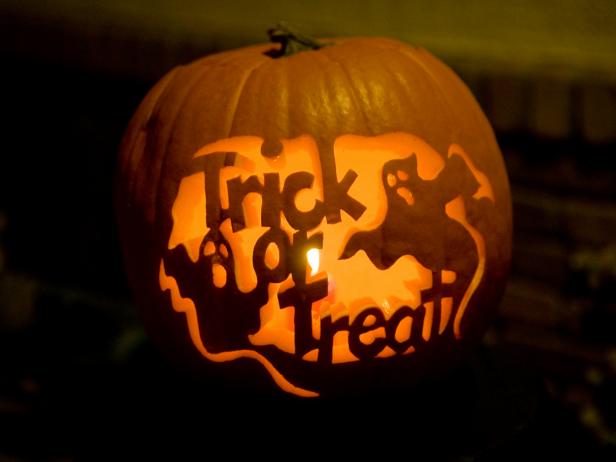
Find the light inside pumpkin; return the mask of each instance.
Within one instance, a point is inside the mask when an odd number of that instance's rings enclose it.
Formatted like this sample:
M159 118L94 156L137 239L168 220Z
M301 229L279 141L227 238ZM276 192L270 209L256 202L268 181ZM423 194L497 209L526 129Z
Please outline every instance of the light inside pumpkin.
M480 233L467 221L463 198L458 196L446 203L441 212L466 229L478 262L458 306L442 287L453 284L458 276L450 267L436 272L425 266L400 243L400 255L380 268L367 246L342 259L343 253L355 234L377 231L393 218L390 209L398 196L402 201L397 207L412 207L418 200L409 185L409 175L416 174L421 181L433 181L445 168L446 160L420 138L404 133L394 133L372 137L349 135L339 137L333 145L335 176L338 183L343 183L351 171L355 176L343 192L366 208L359 213L340 209L338 221L326 219L327 184L316 143L309 135L282 141L284 151L274 159L260 155L262 139L255 137L234 137L206 145L195 154L196 159L230 152L236 153L232 162L226 162L215 171L195 173L182 179L172 210L173 225L168 244L170 252L182 245L190 261L195 264L202 258L217 258L212 270L213 285L220 290L237 290L244 295L265 286L264 302L259 308L260 320L257 332L246 336L254 347L273 345L285 353L298 355L304 360L337 363L357 361L364 355L386 357L416 351L411 341L415 328L426 343L434 335L442 335L450 324L456 337L461 336L460 323L469 300L481 281L485 267L485 242ZM167 272L164 259L161 263L161 290L171 289L174 310L186 313L192 341L204 355L215 361L226 361L241 356L253 357L265 365L281 387L299 394L306 392L287 382L264 356L250 349L216 353L208 352L200 333L198 319L205 308L179 295L181 284ZM447 156L461 156L479 186L473 197L495 200L487 177L474 166L461 147L452 144ZM285 278L264 283L265 274L257 274L254 263L263 257L264 271L273 273L284 266L290 252L292 258L304 260L304 278L288 271ZM323 283L324 276L327 280L323 295L313 301L306 311L292 301L295 292ZM384 172L388 162L407 160L415 156L416 172L397 168ZM220 232L231 248L203 241L210 231ZM227 274L219 262L231 258L235 274ZM314 238L320 244L298 253L292 252ZM222 218L215 230L211 225L212 209ZM304 323L304 339L300 341L298 322ZM267 240L273 229L283 231L274 238ZM420 307L426 314L414 318ZM219 189L208 189L208 185L217 184ZM263 247L263 255L254 252Z
M319 269L319 264L320 258L319 249L313 248L307 251L307 257L308 263L310 267L310 276L314 276L318 273Z

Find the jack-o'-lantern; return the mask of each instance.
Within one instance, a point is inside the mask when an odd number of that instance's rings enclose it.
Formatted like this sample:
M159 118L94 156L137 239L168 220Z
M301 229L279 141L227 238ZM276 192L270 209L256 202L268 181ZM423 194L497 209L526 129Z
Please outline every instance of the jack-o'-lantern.
M174 356L189 351L204 365L223 362L227 369L238 367L239 357L260 364L280 389L301 396L329 395L354 386L423 377L432 366L446 364L466 351L483 334L502 292L510 260L511 234L510 194L505 169L493 132L469 90L450 69L425 50L384 38L339 38L320 43L277 32L273 37L282 43L282 50L272 50L273 45L261 45L212 55L171 71L150 91L133 117L121 147L116 203L127 269L147 331Z

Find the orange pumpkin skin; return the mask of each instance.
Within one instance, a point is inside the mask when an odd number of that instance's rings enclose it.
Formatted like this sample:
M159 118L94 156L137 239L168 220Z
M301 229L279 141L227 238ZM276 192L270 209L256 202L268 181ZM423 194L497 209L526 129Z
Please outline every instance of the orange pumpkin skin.
M127 271L146 330L171 356L194 367L227 377L246 369L274 389L302 396L324 396L403 385L457 362L481 338L495 310L505 284L511 254L511 203L506 171L492 129L469 90L451 70L427 51L387 38L342 38L321 49L279 58L269 57L270 43L208 56L169 72L149 91L130 123L120 148L116 206ZM324 263L319 289L305 301L312 275L299 274L307 264L306 247L291 244L320 233L323 260L330 259L333 276ZM271 246L257 244L259 225L263 236L272 220L285 235L273 256ZM385 298L376 284L371 297L370 281L395 280ZM291 296L283 303L283 291L294 285L304 303L301 320L299 301ZM296 171L308 174L309 184L293 177L285 197L285 181ZM303 188L315 196L300 208L297 192ZM417 267L416 284L406 279L411 263ZM430 287L449 278L448 293ZM239 257L242 241L254 259ZM334 286L347 297L343 304L332 291ZM257 196L261 200L245 206L242 199ZM264 186L264 173L270 172L271 188ZM335 255L324 255L333 238ZM309 331L299 334L300 321ZM250 206L258 218L248 218ZM217 180L215 205L212 186Z

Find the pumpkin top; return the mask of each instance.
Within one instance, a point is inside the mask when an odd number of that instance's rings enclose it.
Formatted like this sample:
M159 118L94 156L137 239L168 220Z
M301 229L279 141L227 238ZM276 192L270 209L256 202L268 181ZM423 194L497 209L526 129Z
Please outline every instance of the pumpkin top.
M504 166L491 128L475 99L461 80L444 64L423 48L413 47L394 39L373 37L326 39L331 45L281 58L271 57L272 44L262 44L210 55L172 70L152 89L139 108L128 129L121 150L124 154L120 174L159 178L161 170L180 172L199 148L219 139L248 134L264 138L264 154L274 155L279 152L281 139L289 139L308 134L314 137L320 149L327 149L340 134L352 134L372 136L393 132L407 132L419 136L444 155L451 143L457 143L473 154L477 167L504 186L495 191L497 197L509 197ZM135 192L151 220L157 213L151 200L160 182L133 181L146 189ZM147 166L136 172L133 167L141 156L147 156ZM170 204L161 204L166 211Z

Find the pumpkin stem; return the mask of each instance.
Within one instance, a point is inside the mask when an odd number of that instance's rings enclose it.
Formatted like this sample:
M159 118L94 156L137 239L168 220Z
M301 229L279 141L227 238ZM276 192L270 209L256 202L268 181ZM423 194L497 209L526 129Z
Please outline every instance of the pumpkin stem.
M274 49L265 53L274 58L285 57L304 51L316 50L328 45L329 43L322 42L301 33L283 22L279 22L276 27L268 30L268 34L271 42L281 44L280 49Z

